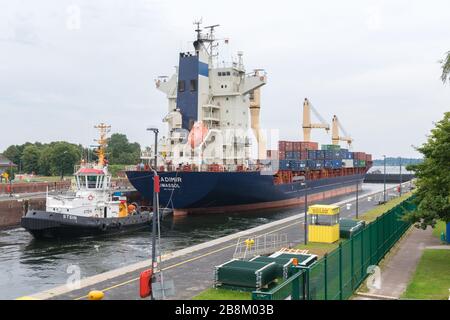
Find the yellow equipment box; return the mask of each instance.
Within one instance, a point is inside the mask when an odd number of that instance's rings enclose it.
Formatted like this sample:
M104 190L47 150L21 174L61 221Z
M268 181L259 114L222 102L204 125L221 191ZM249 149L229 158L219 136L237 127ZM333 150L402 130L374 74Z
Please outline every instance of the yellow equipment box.
M308 230L308 241L312 242L329 243L333 243L339 240L339 225L330 226L314 225L309 225Z
M331 205L313 205L308 207L308 214L314 214L331 215L339 214L340 208L339 206Z
M339 240L340 233L339 230L339 206L327 205L313 205L308 208L308 213L307 217L308 221L308 240L312 242L333 243Z

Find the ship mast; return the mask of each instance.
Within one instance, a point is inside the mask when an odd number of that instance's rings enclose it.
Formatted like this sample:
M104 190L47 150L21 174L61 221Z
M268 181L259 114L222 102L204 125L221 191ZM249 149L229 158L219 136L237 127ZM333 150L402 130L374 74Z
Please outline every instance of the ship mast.
M111 127L112 126L101 123L98 125L94 126L94 128L98 129L100 133L100 137L98 140L94 140L99 144L98 150L97 148L96 153L98 157L98 165L102 167L104 166L105 162L105 157L107 142L107 135L110 131Z

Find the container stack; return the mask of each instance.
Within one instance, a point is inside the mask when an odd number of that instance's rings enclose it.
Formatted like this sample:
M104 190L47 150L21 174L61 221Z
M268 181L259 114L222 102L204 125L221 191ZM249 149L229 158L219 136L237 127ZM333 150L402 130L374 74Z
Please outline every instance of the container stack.
M363 168L370 164L372 160L372 156L363 152L350 152L348 149L342 148L338 145L328 144L321 145L321 150L318 149L318 143L313 142L295 141L279 141L279 150L267 150L267 158L279 161L279 171L295 171L318 170L327 169L332 170L344 168Z

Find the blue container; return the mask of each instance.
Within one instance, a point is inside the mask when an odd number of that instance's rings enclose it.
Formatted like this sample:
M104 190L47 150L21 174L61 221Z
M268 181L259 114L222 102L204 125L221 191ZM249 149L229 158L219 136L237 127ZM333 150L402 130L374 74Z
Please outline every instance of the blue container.
M307 168L314 169L316 166L316 160L307 160Z
M332 160L332 165L333 169L343 168L342 167L342 160L338 159L339 160Z
M298 171L302 171L306 169L307 163L305 160L295 160L297 161L293 161L293 166L294 170Z
M294 152L288 151L286 153L286 159L295 159L294 156Z
M324 164L324 161L316 161L316 165L315 168L318 169L323 168Z
M298 160L301 159L301 153L297 151L296 151L294 152L293 153L294 159Z
M289 160L280 160L279 163L279 168L280 170L287 171L292 170L292 168L291 161Z
M288 170L286 171L292 170L292 165L291 160L280 160L280 170L284 170L284 171Z
M318 150L314 151L316 152L316 159L321 160L323 160L325 157L325 151L323 150Z
M324 168L332 168L333 166L333 160L324 160Z
M308 159L313 160L317 159L316 158L316 151L314 150L309 150L308 153Z

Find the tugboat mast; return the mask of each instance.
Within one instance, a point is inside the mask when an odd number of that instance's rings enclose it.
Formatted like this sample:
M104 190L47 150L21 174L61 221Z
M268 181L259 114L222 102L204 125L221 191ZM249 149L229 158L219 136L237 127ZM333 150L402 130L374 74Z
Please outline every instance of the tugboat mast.
M96 153L98 157L98 165L103 167L105 163L105 157L107 142L107 135L110 131L111 127L112 126L101 123L98 125L94 126L94 128L98 129L100 133L100 137L98 140L94 140L100 145L96 151Z

